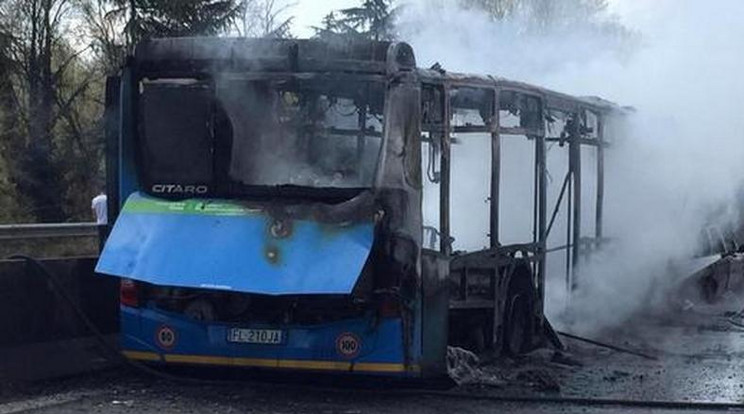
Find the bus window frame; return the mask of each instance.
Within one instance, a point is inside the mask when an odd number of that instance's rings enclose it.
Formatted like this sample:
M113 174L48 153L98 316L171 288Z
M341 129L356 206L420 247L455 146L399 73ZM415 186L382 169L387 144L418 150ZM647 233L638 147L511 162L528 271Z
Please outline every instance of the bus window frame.
M382 111L383 115L389 106L391 79L385 75L367 74L299 72L259 72L226 70L219 75L231 77L231 79L252 82L264 81L269 83L286 82L294 79L307 82L316 82L341 83L345 82L372 83L379 83L385 91ZM128 104L133 112L128 119L131 124L128 133L133 135L131 139L135 153L135 174L138 187L142 188L142 160L140 152L141 142L141 133L138 126L140 122L139 109L140 86L141 82L174 79L189 79L206 83L214 83L215 74L201 70L155 70L139 71L134 66L130 101ZM315 200L342 201L352 198L360 191L372 190L376 189L378 181L374 178L370 188L357 189L353 188L316 188L308 187L289 191L281 187L273 187L244 185L239 193L228 196L232 198L256 198L260 199L279 196L292 198L305 197ZM383 173L385 158L380 152L377 159L373 177L378 177ZM381 147L382 151L388 138L388 132L383 126ZM216 194L222 197L226 194Z

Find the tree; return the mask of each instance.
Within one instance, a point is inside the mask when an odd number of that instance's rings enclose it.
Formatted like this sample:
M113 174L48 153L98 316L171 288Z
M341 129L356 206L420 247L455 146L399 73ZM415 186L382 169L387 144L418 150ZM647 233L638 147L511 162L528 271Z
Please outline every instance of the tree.
M276 0L243 0L243 15L241 21L243 27L239 27L239 35L247 37L274 38L292 38L291 29L294 18L291 16L287 17L286 14L296 3L277 2Z
M362 4L358 7L343 9L336 12L332 12L324 17L321 27L315 28L317 37L329 39L337 38L360 39L368 39L378 41L395 39L394 20L396 11L392 8L390 0L363 0Z
M35 216L44 221L62 221L64 217L62 202L64 195L63 175L54 153L54 130L59 119L55 110L58 84L77 54L70 55L68 59L56 60L53 56L65 43L61 36L63 29L63 22L71 6L67 0L17 0L5 2L3 11L4 25L11 34L9 41L10 58L15 65L8 74L13 86L16 101L8 113L19 118L9 122L20 121L15 139L10 144L14 153L14 160L10 166L11 178L18 192L32 202Z
M112 74L117 72L121 66L127 53L127 34L121 30L127 26L127 9L111 3L111 0L86 0L80 2L80 7L84 21L87 35L91 40L91 46L95 55L105 74Z
M69 67L57 86L56 97L56 109L59 122L54 132L57 136L56 151L60 167L64 173L64 184L66 191L63 205L66 216L78 219L88 219L90 214L90 198L98 192L104 176L103 159L104 152L103 105L103 95L105 87L105 70L97 61L88 59L76 59ZM61 57L73 51L59 51Z
M12 174L12 162L18 149L18 137L20 133L20 114L18 110L19 99L16 88L12 81L12 76L20 69L13 59L11 46L13 37L7 27L3 24L0 28L0 222L6 223L11 222L18 218L27 218L20 206L24 204L19 198L19 194L16 190L14 182L11 178ZM0 22L4 23L6 19L0 18Z
M89 48L76 42L80 37L75 30L75 4L67 0L5 0L0 9L0 121L3 155L0 165L0 205L4 209L8 204L7 199L16 200L19 207L13 215L17 218L50 222L65 221L70 218L85 219L89 214L88 201L100 172L100 162L102 151L102 132L97 125L100 109L101 72L94 69L95 64L83 56Z
M480 9L484 11L496 20L501 20L514 15L519 0L463 0L461 3L466 7Z
M118 18L129 16L124 30L127 35L127 43L130 49L140 40L151 37L175 37L205 35L216 35L229 29L242 16L243 2L231 0L109 0L117 7L109 13Z
M0 149L0 221L33 220L49 222L90 219L90 198L97 190L103 176L103 130L102 119L105 76L116 72L134 43L143 38L154 36L214 35L224 32L242 16L242 2L233 0L0 0Z
M607 19L608 0L460 0L461 4L468 8L483 10L495 20L501 21L510 20L523 24L525 32L544 34L573 29L598 29L606 31L609 29L620 35L626 35L628 31L615 22Z

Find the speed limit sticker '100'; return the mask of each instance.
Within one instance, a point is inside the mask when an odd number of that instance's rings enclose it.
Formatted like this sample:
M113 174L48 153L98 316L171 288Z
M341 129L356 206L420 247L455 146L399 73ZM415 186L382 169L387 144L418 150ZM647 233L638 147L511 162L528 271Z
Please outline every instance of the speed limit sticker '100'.
M356 357L359 353L361 349L361 341L356 335L352 333L347 332L339 335L336 340L336 349L339 355L345 358L352 358Z
M155 337L157 345L165 349L170 349L174 347L176 343L176 334L175 330L170 327L166 325L162 325L156 330Z

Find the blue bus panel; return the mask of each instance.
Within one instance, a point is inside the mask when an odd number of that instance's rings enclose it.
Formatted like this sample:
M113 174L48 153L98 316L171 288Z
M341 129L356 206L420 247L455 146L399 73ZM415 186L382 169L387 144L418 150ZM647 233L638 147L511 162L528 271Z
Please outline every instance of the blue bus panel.
M405 364L402 345L403 327L400 318L360 318L307 326L271 326L247 323L241 324L212 323L192 320L185 316L154 309L122 307L122 346L124 354L131 359L160 363L278 369L286 369L374 374L401 376L418 376L421 368L412 361ZM280 329L284 337L281 343L272 345L236 343L228 342L229 332L236 326L260 329Z
M356 283L372 248L374 228L372 220L354 223L335 224L321 223L308 220L285 220L279 224L263 211L249 208L237 203L213 200L164 201L135 193L128 198L109 236L96 268L99 273L129 278L157 285L220 290L273 295L316 294L350 294Z

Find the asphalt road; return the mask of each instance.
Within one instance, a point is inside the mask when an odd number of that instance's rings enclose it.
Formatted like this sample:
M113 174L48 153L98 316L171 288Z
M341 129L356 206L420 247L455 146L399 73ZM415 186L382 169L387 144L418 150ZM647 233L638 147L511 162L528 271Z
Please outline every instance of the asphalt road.
M325 391L310 388L262 385L241 386L237 385L221 386L179 385L132 376L115 378L107 376L98 378L115 383L83 386L78 385L75 390L57 392L45 395L30 396L0 405L0 413L55 413L68 414L85 412L98 413L139 413L150 414L195 413L268 413L276 414L293 413L353 414L442 413L582 413L588 412L611 413L705 413L723 411L715 409L694 409L627 406L571 403L509 402L476 399L448 398L426 395L387 395L381 391L371 392L361 390ZM725 410L730 413L738 410Z
M722 316L723 309L700 309L668 317L640 317L625 327L605 334L599 339L656 356L658 360L649 360L569 340L569 352L562 358L556 358L552 351L538 351L518 360L504 360L475 369L466 383L449 391L459 396L454 398L407 390L401 392L399 384L350 384L345 380L320 387L314 377L293 377L294 383L277 383L235 380L233 375L230 383L176 383L129 370L117 369L50 382L21 385L0 389L0 413L155 413L159 414L215 412L224 413L326 413L330 414L461 413L573 413L596 412L605 413L744 412L744 405L685 407L643 406L643 401L667 402L697 401L736 404L744 401L744 330L729 323ZM636 402L630 405L596 404L582 399L615 399ZM494 400L508 397L529 398L551 398L550 402ZM559 402L559 398L572 398L574 402Z

